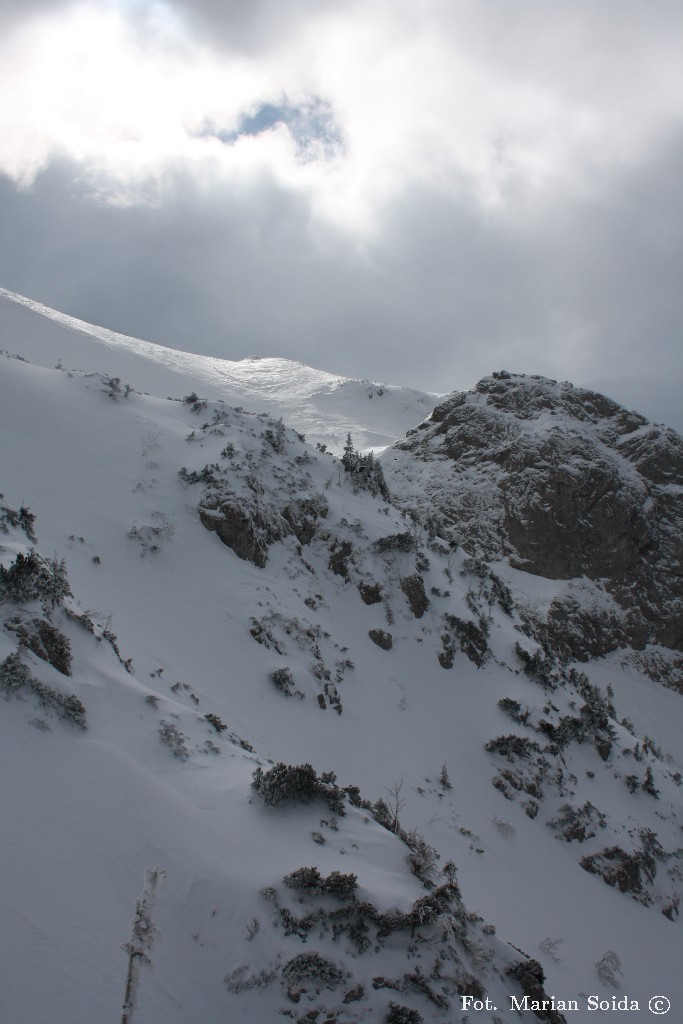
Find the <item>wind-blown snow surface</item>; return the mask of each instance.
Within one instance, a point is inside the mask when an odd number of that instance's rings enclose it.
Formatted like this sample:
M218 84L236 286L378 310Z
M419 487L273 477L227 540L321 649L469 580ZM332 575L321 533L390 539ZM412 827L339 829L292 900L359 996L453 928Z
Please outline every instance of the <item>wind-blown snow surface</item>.
M430 539L383 496L356 490L339 461L278 427L271 394L270 416L160 397L155 375L179 399L198 386L135 352L127 369L107 359L101 373L52 369L60 353L47 350L37 365L3 357L0 364L4 533L0 535L0 561L6 570L34 547L46 561L64 559L72 594L54 607L39 598L1 603L0 664L17 651L18 630L45 619L68 638L72 652L71 676L65 676L25 645L21 656L33 680L2 703L0 796L3 822L2 959L5 969L0 1015L11 1024L78 1024L120 1019L134 906L148 868L165 869L153 916L159 934L140 970L134 1021L163 1024L296 1020L383 1021L391 1001L414 1009L432 1024L465 1020L460 994L476 976L498 1011L469 1012L468 1021L517 1020L508 1000L522 990L504 971L524 951L544 965L547 993L582 1006L567 1019L586 1020L586 995L637 999L645 1017L650 996L666 995L681 1013L680 926L671 905L680 886L680 697L613 658L579 667L601 695L614 688L613 746L605 761L591 740L570 744L543 769L542 798L522 790L508 801L490 780L526 768L484 748L488 740L512 733L543 740L506 716L497 701L507 697L528 709L530 723L577 714L584 700L572 682L544 686L523 671L513 645L530 646L509 614L467 557ZM441 868L452 859L469 919L443 917L376 939L362 953L345 932L335 941L329 916L292 935L276 907L288 907L299 919L320 906L330 915L341 903L289 889L282 878L303 865L357 875L359 896L381 913L408 913L429 891L408 866L409 848L362 806L333 814L323 801L274 807L261 803L250 785L255 768L279 761L336 773L339 786L357 785L366 801L398 795L401 826L419 831L442 855L425 880L442 886ZM269 539L267 518L260 524L266 567L241 559L201 524L196 508L227 492L266 508L292 508L301 492L316 498L315 529L307 541L291 533ZM580 868L580 858L617 845L638 851L642 829L658 835L655 880L643 878L641 902ZM282 968L299 954L317 951L350 977L331 988L307 980L283 984ZM567 803L580 808L589 802L607 818L581 842L563 842L547 824ZM502 564L494 566L499 595L549 600L568 583L531 578ZM483 626L488 633L480 666L460 649L457 621ZM46 689L83 701L88 727L82 731L45 697ZM45 338L23 338L21 321L1 347L36 359ZM344 413L350 424L387 395L369 400L358 386ZM620 959L612 987L594 966L610 950ZM295 695L285 696L270 675L288 667ZM17 517L22 505L35 514L35 542ZM137 388L126 396L109 384L113 373ZM656 798L641 787L648 765L660 794ZM392 634L389 651L369 639L372 630ZM454 661L450 669L440 663L447 633ZM97 357L120 358L119 350L96 348ZM638 776L638 791L630 793L626 776ZM439 781L445 763L452 789ZM263 971L261 987L244 986ZM206 714L227 727L219 733Z
M402 437L407 430L429 414L439 396L407 388L339 377L284 358L260 358L256 356L238 361L201 356L118 334L71 317L0 287L0 327L2 347L41 366L54 367L60 362L66 369L108 373L140 391L163 397L197 391L200 396L284 417L287 423L340 454L349 431L359 449L380 449Z

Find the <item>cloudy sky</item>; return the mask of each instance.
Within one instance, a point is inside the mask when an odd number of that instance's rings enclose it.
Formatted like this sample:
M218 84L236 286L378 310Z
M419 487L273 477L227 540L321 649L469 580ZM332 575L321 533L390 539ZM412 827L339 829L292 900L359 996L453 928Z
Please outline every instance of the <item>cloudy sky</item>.
M645 374L683 383L683 4L675 0L417 0L42 0L0 1L0 285L97 324L180 348L221 356L286 355L334 372L441 391L470 385L493 369L535 372L582 382L623 374Z

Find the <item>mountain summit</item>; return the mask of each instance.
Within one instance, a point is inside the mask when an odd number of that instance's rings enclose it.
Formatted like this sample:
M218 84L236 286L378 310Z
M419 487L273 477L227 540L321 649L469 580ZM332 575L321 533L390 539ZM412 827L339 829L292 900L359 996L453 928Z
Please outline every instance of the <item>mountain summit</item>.
M406 475L423 485L414 502L415 510L426 516L433 507L441 532L479 558L504 559L514 567L551 580L583 579L603 607L592 611L602 626L586 636L582 603L567 602L552 609L552 617L564 634L556 637L574 657L604 654L622 644L640 649L652 642L683 650L683 439L670 428L662 427L596 393L537 376L514 375L503 371L481 380L473 391L451 396L386 457L392 481Z

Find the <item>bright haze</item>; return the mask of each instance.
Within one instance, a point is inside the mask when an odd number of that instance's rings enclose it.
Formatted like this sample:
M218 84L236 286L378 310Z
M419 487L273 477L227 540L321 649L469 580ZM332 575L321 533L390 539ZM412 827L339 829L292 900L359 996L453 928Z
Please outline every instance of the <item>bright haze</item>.
M683 4L669 0L564 0L513 4L506 0L225 0L28 2L0 4L0 224L0 285L93 323L186 350L238 360L246 355L285 356L337 373L442 392L468 386L499 367L602 386L631 405L640 385L652 395L678 396L683 377L682 310Z

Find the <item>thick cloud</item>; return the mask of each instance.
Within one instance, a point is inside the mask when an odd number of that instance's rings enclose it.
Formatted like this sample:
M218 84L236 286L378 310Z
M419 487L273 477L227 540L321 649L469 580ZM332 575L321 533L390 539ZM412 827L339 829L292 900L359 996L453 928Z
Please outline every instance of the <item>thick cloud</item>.
M683 242L675 228L682 212L676 169L683 154L683 143L652 166L612 184L609 199L583 201L523 224L506 223L463 196L459 205L426 190L413 192L409 206L397 204L387 213L382 233L360 255L352 239L332 228L312 230L310 203L268 179L255 182L250 193L204 192L186 178L176 180L172 199L161 208L104 206L73 193L71 166L56 167L38 180L33 191L17 197L8 181L0 191L0 213L16 245L0 259L0 281L69 313L138 336L192 350L235 358L251 354L288 355L340 373L414 384L432 390L451 390L499 367L580 380L609 376L617 366L632 373L658 371L668 379L681 372L680 337L683 316L677 283L683 271Z
M254 353L291 356L337 372L446 391L501 367L582 381L657 369L663 380L683 377L680 343L683 309L678 282L683 268L680 180L683 154L683 70L676 46L683 8L664 2L654 9L631 0L511 5L505 0L332 2L258 0L254 4L181 2L171 5L114 1L64 9L64 16L15 27L17 43L0 73L16 97L0 118L0 213L8 242L0 253L0 283L87 320L178 347L234 358Z
M65 0L22 0L18 2L14 0L0 0L0 24L6 27L29 19L33 16L42 14L65 6Z
M258 54L267 51L289 34L310 25L312 20L324 18L336 12L343 12L345 17L353 18L357 0L252 0L222 0L218 3L213 0L175 0L171 5L187 19L188 30L197 32L206 41L220 49L226 47L243 53Z

